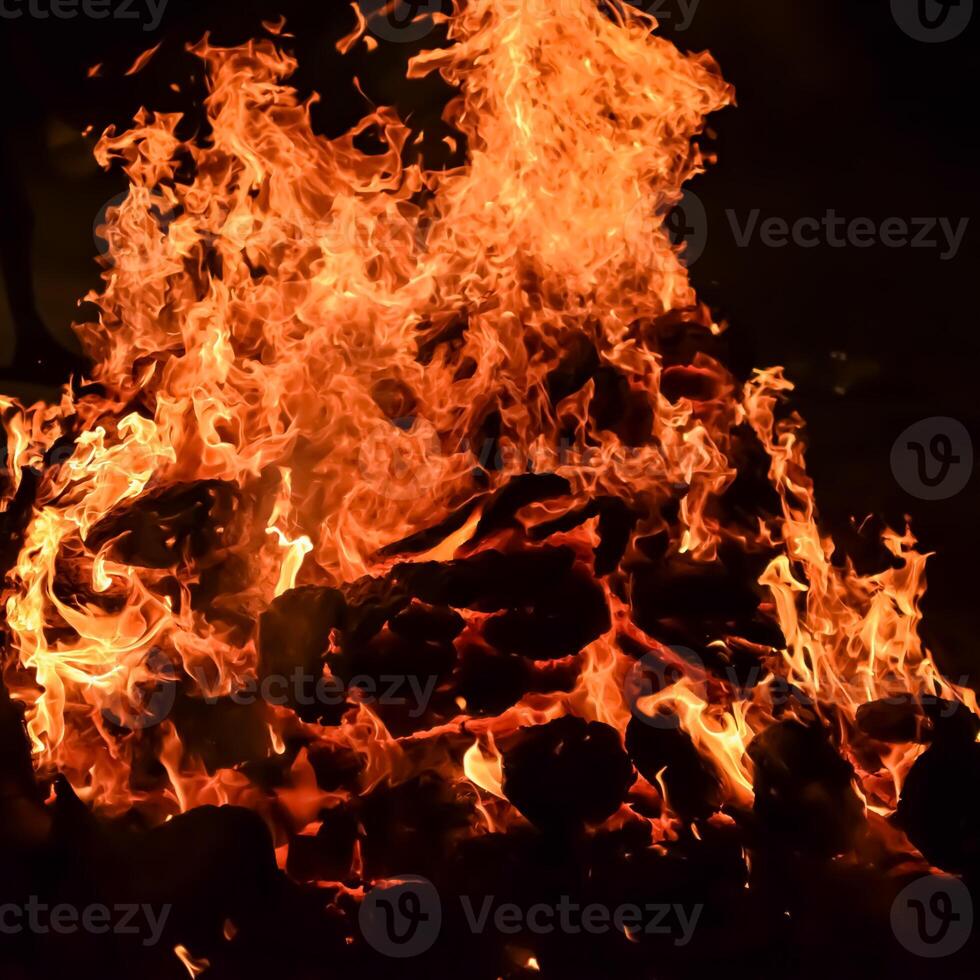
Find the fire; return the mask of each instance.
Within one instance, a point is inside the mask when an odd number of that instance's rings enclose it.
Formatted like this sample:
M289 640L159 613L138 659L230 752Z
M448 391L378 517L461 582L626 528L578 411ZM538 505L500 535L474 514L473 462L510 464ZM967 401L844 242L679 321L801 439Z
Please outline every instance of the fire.
M466 0L448 21L449 45L414 58L410 75L438 72L459 91L446 113L466 160L448 170L426 169L409 151L425 140L385 107L333 141L313 133L309 108L286 83L296 62L270 39L227 50L203 41L192 49L208 72L207 135L182 136L179 115L141 111L128 131L103 133L96 158L126 170L130 194L110 215L98 320L77 328L95 364L90 385L66 389L57 406L0 403L7 438L6 507L37 470L35 499L4 597L7 618L6 687L24 704L39 773L63 772L80 796L107 813L137 806L160 819L205 803L239 802L263 813L282 845L348 796L433 769L466 786L474 801L473 834L508 825L506 750L519 729L572 716L625 732L632 715L623 690L637 658L671 661L667 638L641 621L640 575L651 547L691 573L719 570L732 551L760 564L754 591L772 642L732 632L735 615L711 626L705 650L724 661L748 650L762 668L755 684L743 687L701 663L677 661L678 676L636 703L641 714L672 713L722 787L721 806L752 806L751 742L780 716L822 718L853 765L868 811L891 815L917 749L855 748L858 707L903 692L976 703L940 675L918 637L925 562L908 530L884 536L894 566L868 576L833 561L833 543L820 528L797 418L780 407L793 386L776 367L741 383L703 349L685 363L664 353L679 333L707 343L723 329L699 301L664 224L685 183L712 161L700 143L706 117L734 100L710 55L684 55L655 33L656 21L630 7L582 0ZM283 760L283 785L261 789L239 767L196 758L167 711L155 718L161 691L194 702L234 695L263 669L257 624L270 605L304 587L341 590L451 562L534 552L541 540L583 599L597 594L605 625L586 644L527 667L525 694L500 710L471 710L463 697L404 731L363 701L332 722L262 705L267 756ZM766 457L774 508L750 513L726 505L750 442ZM451 651L486 651L493 608L461 601ZM357 789L319 787L311 761L317 751L350 753L357 763ZM529 474L551 474L554 484L497 522L498 495ZM664 820L650 820L655 834L671 835L670 800L661 776L635 784L630 799L661 797ZM345 656L342 629L324 630L321 669ZM600 568L618 514L627 528L620 552ZM162 765L163 779L138 778L148 753ZM559 611L542 642L554 640L572 606ZM356 30L338 46L349 51L367 27L359 12ZM648 820L625 805L608 820ZM205 967L177 948L192 977ZM800 696L777 705L787 684ZM369 136L381 151L359 149Z

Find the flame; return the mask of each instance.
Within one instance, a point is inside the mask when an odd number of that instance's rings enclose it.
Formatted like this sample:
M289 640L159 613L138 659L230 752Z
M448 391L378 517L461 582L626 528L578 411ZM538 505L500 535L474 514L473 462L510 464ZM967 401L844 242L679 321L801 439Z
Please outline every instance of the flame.
M459 92L445 114L466 160L446 170L427 169L406 151L421 139L390 109L378 108L336 140L314 134L309 107L286 82L296 65L276 38L226 50L205 40L191 48L208 76L208 138L180 136L180 115L141 110L127 132L105 131L95 157L126 172L130 193L106 218L108 249L96 321L79 325L97 386L66 389L59 404L26 406L0 398L7 448L2 503L9 508L36 472L34 501L4 596L8 628L5 684L25 706L38 768L63 772L82 797L108 813L138 806L161 819L207 802L252 805L272 824L279 849L353 790L321 790L309 759L318 747L349 751L359 760L358 793L435 768L483 791L472 833L516 819L505 797L501 749L519 728L573 714L624 730L631 716L622 689L633 660L623 641L660 648L636 626L623 571L594 574L602 520L593 512L554 535L604 593L612 626L573 658L579 676L573 690L535 691L498 715L447 713L408 735L395 735L368 703L356 703L335 726L300 720L286 707L264 711L269 750L289 764L273 801L236 768L208 769L183 741L173 719L153 719L154 697L176 685L190 699L231 695L256 676L260 664L253 624L274 599L307 584L339 588L390 572L404 540L433 527L446 529L404 562L439 562L519 547L536 529L613 497L637 516L625 561L637 561L639 537L667 534L669 554L708 567L725 545L772 556L756 584L786 646L761 651L766 677L748 692L694 669L642 702L642 711L670 709L720 779L728 806L752 805L749 741L773 722L773 684L784 679L809 696L854 764L869 811L890 815L917 750L883 750L877 766L850 751L857 707L905 690L977 703L941 676L917 635L926 564L908 530L885 534L896 567L868 576L832 562L833 542L820 530L797 417L776 411L793 387L778 368L758 372L743 385L704 352L686 370L699 379L698 396L667 397L659 333L680 328L713 337L723 330L698 299L663 223L687 181L712 162L699 143L707 115L731 103L734 96L709 54L683 54L656 33L656 20L626 5L578 0L468 0L448 19L448 46L416 55L408 74L438 73ZM167 537L165 562L135 562L110 528L127 508L189 485L208 489L217 518L208 556ZM766 454L778 512L726 520L718 503L738 475L736 441L749 429ZM530 470L562 476L570 491L519 510L513 529L479 537L487 495ZM602 421L598 373L553 402L548 381L576 344L589 347L630 406L630 425ZM167 775L157 786L130 780L138 755L151 751ZM486 615L464 609L465 637L478 636ZM355 31L337 44L345 52L367 37L359 11ZM357 148L367 135L380 142L380 153ZM216 598L205 600L204 583L222 583ZM627 806L612 820L644 819ZM202 969L177 947L192 976ZM133 724L115 726L122 704Z
M187 970L191 980L193 980L206 971L210 964L209 960L203 957L195 959L183 945L178 944L174 948L175 954Z

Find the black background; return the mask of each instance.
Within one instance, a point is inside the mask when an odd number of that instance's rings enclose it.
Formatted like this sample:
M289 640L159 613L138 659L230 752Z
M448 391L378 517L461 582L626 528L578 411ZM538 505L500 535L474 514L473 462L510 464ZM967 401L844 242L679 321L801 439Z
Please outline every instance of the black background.
M687 50L710 49L737 90L739 106L714 118L720 163L693 185L708 212L708 245L691 272L702 295L729 324L732 367L745 376L753 366L784 364L798 387L794 403L809 422L810 461L826 526L840 530L851 516L881 515L897 527L908 513L925 548L938 552L931 562L926 633L947 669L958 676L970 667L980 613L973 591L978 547L976 476L962 493L945 502L924 502L907 495L890 472L891 444L910 423L935 415L957 418L980 440L976 392L978 349L973 298L978 266L974 52L980 13L961 37L938 45L913 41L898 27L885 0L701 0L689 29L676 31L677 3L664 0L665 33ZM332 45L354 23L347 2L169 1L158 30L147 33L137 20L0 19L0 83L5 161L0 190L0 233L4 244L7 288L0 302L0 390L30 399L52 395L72 365L61 349L73 346L70 328L79 297L98 283L92 227L100 210L126 184L97 170L81 128L125 124L139 106L193 113L188 94L169 91L171 80L186 81L193 64L181 48L210 29L217 43L239 42L261 33L260 22L284 12L301 65L298 86L323 94L314 121L328 135L340 133L370 108L349 82L354 71L371 99L411 113L416 124L438 118L446 94L438 81L405 83L402 70L413 45L383 44L376 54L339 58ZM831 207L846 218L941 217L972 220L956 258L942 262L939 249L767 247L756 237L748 247L738 247L724 213L733 209L743 224L752 210L790 220L823 216ZM121 78L137 54L162 40L165 46L140 74ZM103 61L102 78L87 79L86 68ZM32 315L27 284L32 282L39 320Z

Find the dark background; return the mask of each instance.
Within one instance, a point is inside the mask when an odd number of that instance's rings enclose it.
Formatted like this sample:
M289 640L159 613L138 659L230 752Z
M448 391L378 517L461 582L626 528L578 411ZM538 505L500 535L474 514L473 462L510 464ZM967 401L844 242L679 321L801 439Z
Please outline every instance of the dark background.
M696 286L729 324L732 367L745 376L753 366L785 365L798 386L794 404L809 422L810 462L827 527L843 529L851 516L879 515L898 527L908 513L924 547L938 553L931 563L926 633L948 671L959 676L970 668L979 618L973 571L980 542L975 478L952 500L927 503L905 493L890 470L893 441L910 423L936 415L959 419L978 442L977 341L972 300L978 267L977 206L974 41L980 33L980 12L962 37L942 44L921 44L901 31L883 0L701 0L689 29L677 31L677 0L664 0L661 9L672 14L663 31L685 49L710 49L737 90L739 107L715 118L720 164L693 184L709 215L705 253L691 269ZM406 84L402 70L413 45L383 43L378 52L339 58L332 44L354 23L346 0L299 3L286 0L169 1L158 30L147 33L139 21L0 19L0 99L2 103L0 221L6 275L0 281L0 390L30 399L53 395L73 365L70 322L78 318L77 299L98 283L92 227L106 202L126 187L118 175L104 175L91 158L93 139L79 136L85 126L125 125L137 107L191 111L191 61L181 47L210 29L217 43L240 42L261 32L260 21L285 12L301 65L298 85L323 93L314 121L329 136L343 131L369 107L349 82L355 72L372 99L411 112L416 123L437 119L446 94L437 80ZM756 207L763 217L822 217L831 207L846 218L972 218L956 259L941 261L938 249L766 247L759 239L738 248L724 212L734 209L742 224ZM139 53L162 40L165 45L141 73L121 77ZM87 79L86 68L104 62L101 78ZM173 79L182 82L182 95L168 90Z

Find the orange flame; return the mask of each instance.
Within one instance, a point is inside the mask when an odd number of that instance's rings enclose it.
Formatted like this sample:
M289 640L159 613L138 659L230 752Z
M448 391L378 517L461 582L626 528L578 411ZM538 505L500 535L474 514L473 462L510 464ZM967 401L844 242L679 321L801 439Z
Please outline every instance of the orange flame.
M707 116L734 98L708 54L684 55L655 33L656 20L617 2L600 8L590 0L467 0L449 21L449 45L414 58L412 77L438 72L459 90L446 119L465 142L466 163L441 172L403 161L414 135L390 108L377 109L337 140L314 134L308 105L285 82L296 63L269 40L223 50L204 40L192 49L207 69L209 138L185 140L178 133L179 115L141 110L128 132L104 132L95 153L102 166L122 165L130 194L107 217L108 254L96 321L78 327L105 395L65 393L59 405L24 407L0 398L8 449L4 504L60 438L74 442L70 457L42 472L31 519L4 597L10 639L4 678L25 705L38 766L62 770L84 798L109 811L139 804L163 816L207 802L243 802L297 832L348 791L322 792L303 749L274 808L240 771L208 769L183 746L173 723L121 732L105 719L121 704L143 704L141 692L176 682L193 698L229 694L255 676L259 660L251 624L273 599L300 585L341 585L391 569L385 548L441 521L530 468L566 478L571 494L519 512L520 533L604 496L619 498L640 516L636 536L670 530L670 552L709 565L725 541L775 553L759 581L786 647L766 652L767 677L750 692L708 698L700 678L684 677L643 701L643 711L667 705L721 778L728 803L745 807L753 796L747 743L772 721L772 681L789 679L837 726L845 754L858 705L905 690L976 702L942 678L917 637L925 563L908 532L884 538L899 567L866 577L831 563L832 544L819 528L796 417L777 420L776 405L792 388L779 369L758 372L743 386L706 354L695 363L707 395L670 399L663 393L664 363L652 340L663 323L719 334L663 225L685 182L710 162L695 143ZM579 682L572 692L535 693L493 718L459 715L407 739L394 736L367 704L358 704L337 727L301 722L285 709L267 713L271 752L282 755L291 740L350 749L361 761L360 792L439 766L488 794L480 807L504 805L500 744L519 727L573 713L625 729L624 679L632 663L620 638L638 636L620 575L600 578L614 625L578 656ZM156 492L207 481L230 490L214 547L228 580L226 599L203 605L194 596L207 569L188 550L156 568L130 562L99 530L105 520ZM736 478L734 430L746 425L764 447L782 512L742 525L724 525L716 502ZM553 404L547 379L578 341L587 341L636 406L636 432L601 424L594 378ZM882 756L877 772L853 757L869 810L890 814L915 751ZM496 539L475 540L482 503L416 560L441 561L491 548ZM168 778L160 790L131 785L133 758L150 740ZM499 418L498 465L473 476L483 422ZM598 540L595 519L561 535L586 567ZM382 141L382 153L363 154L357 143L367 133ZM366 29L361 15L341 47L349 51ZM675 498L680 504L672 530L662 511ZM70 567L74 589L58 588ZM159 650L176 674L161 673ZM192 975L201 968L177 949Z

